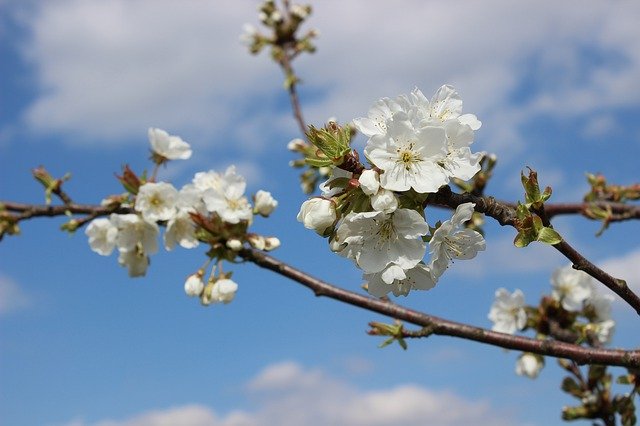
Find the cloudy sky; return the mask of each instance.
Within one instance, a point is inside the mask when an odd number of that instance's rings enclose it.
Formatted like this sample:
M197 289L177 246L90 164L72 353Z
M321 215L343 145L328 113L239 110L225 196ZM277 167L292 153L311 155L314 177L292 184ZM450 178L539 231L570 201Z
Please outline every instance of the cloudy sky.
M241 287L233 304L203 308L183 295L183 279L197 269L204 258L201 250L157 254L145 279L129 279L114 257L102 258L89 250L83 233L70 237L57 230L62 221L44 219L23 224L22 235L0 242L0 417L10 425L102 426L219 425L363 425L420 424L558 425L561 406L573 402L558 390L562 374L551 359L537 381L514 376L515 353L441 337L412 342L406 353L397 347L377 348L380 341L365 334L366 324L378 316L314 297L306 290L251 265L234 265L234 278ZM258 25L255 1L161 0L0 0L0 200L43 203L43 193L30 176L30 169L43 164L55 175L73 172L66 187L76 202L93 203L121 190L113 175L127 162L137 171L149 167L146 129L152 125L180 135L194 147L193 159L163 169L161 177L182 186L197 172L236 164L249 182L249 190L267 189L281 202L272 218L255 223L257 231L280 236L283 244L275 255L324 279L358 291L361 276L351 264L330 254L323 241L294 221L303 196L298 190L297 171L286 168L293 157L284 146L297 135L279 71L266 55L250 56L238 40L244 22ZM497 153L500 163L488 191L502 199L517 200L521 195L518 173L527 165L537 170L542 184L553 186L555 201L578 201L587 190L585 172L602 172L612 183L637 183L637 159L640 155L640 7L636 1L406 1L324 0L317 3L309 26L321 31L316 55L303 57L295 64L303 82L301 94L306 120L317 125L332 116L343 122L366 114L371 103L382 96L394 97L417 87L429 95L444 83L454 85L463 96L465 112L475 113L484 124L476 134L475 149ZM535 246L515 251L513 230L487 226L487 250L474 261L456 264L433 291L413 294L400 302L439 316L489 327L486 316L497 287L521 288L532 305L547 291L552 270L566 263L553 249ZM561 218L555 226L590 259L640 290L640 250L633 223L617 225L595 240L598 225L581 218ZM636 347L640 345L632 311L618 302L614 311L618 326L614 346Z

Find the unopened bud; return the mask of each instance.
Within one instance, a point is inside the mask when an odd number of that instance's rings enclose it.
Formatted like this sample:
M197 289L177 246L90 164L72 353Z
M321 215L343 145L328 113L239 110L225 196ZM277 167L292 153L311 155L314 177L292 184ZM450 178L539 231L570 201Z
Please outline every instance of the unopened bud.
M236 294L238 287L237 283L229 279L224 278L219 280L214 284L211 293L212 300L216 302L221 302L225 304L230 303L234 298Z
M203 270L198 270L197 272L189 276L186 280L184 285L184 289L186 294L191 297L197 297L201 295L204 289L204 284L202 279L204 272Z
M236 238L227 240L226 244L227 248L228 248L234 251L239 251L242 247L243 246L242 242L238 239L234 239Z
M269 251L273 250L279 247L281 244L280 240L276 237L268 237L264 239L265 243L265 245L264 250Z
M307 143L303 140L299 138L295 138L288 143L287 148L288 150L296 152L301 152L307 147Z
M248 234L247 239L253 248L260 250L265 250L265 238L259 235L255 234Z
M278 203L272 196L270 192L258 190L254 197L254 213L257 213L264 217L268 217L274 210L277 207Z

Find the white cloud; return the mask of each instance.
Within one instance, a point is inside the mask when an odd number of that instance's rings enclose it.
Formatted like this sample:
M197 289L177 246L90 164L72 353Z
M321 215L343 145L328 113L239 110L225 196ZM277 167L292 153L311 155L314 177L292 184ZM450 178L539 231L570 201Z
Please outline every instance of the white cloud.
M270 87L252 80L276 70L268 62L250 57L238 43L241 23L256 12L249 2L227 2L222 8L219 2L150 0L132 2L124 0L105 2L98 0L59 0L39 3L37 12L27 19L32 35L26 53L36 67L42 91L40 96L28 109L26 119L36 130L72 132L79 136L106 140L137 135L148 126L161 126L177 133L188 127L201 135L209 135L232 120L237 103L236 94L246 94L249 86L252 97L264 94Z
M27 307L31 304L31 300L24 292L16 282L6 276L0 275L0 315L3 315L11 313Z
M610 115L605 115L592 118L586 125L583 131L584 136L591 138L596 138L600 137L605 136L612 133L619 126L614 117Z
M569 117L618 106L637 105L640 101L640 33L635 29L640 18L640 5L632 1L513 2L506 0L451 2L428 2L409 0L393 3L329 0L316 3L311 25L321 30L318 55L301 59L298 65L305 85L323 94L306 104L306 116L317 123L334 114L344 121L365 114L371 102L382 96L394 96L418 85L428 94L444 83L456 84L464 97L467 111L476 113L486 123L480 136L486 149L502 151L503 158L520 150L523 138L517 127L541 113ZM141 0L137 1L58 0L38 2L37 12L25 19L34 36L27 45L43 90L25 116L35 130L64 132L99 139L133 136L149 125L163 126L177 133L188 127L196 135L211 136L224 127L246 119L244 112L272 96L284 99L277 67L264 56L252 59L237 41L243 21L256 22L255 3L202 1ZM258 126L271 116L280 121L282 115L267 104L269 111L258 114ZM530 98L514 103L513 96L527 84Z
M632 290L638 294L640 291L640 247L622 256L603 260L598 266L605 271L617 278L624 279ZM615 300L620 300L617 296Z
M128 419L117 421L109 420L89 424L76 419L67 426L165 426L174 425L197 426L296 426L300 425L311 426L338 425L349 426L421 425L434 424L442 426L467 425L514 425L519 423L494 409L486 401L469 401L445 390L432 390L417 385L407 384L383 390L359 390L343 380L337 379L320 370L306 370L296 363L286 362L267 367L250 382L247 388L252 395L259 400L259 407L254 412L235 410L224 416L218 414L211 408L201 405L188 405L146 412Z

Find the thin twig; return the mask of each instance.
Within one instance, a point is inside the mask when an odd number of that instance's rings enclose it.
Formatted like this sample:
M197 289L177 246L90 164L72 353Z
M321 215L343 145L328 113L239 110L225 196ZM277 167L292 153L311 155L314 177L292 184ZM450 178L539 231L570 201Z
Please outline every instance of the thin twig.
M306 134L308 128L304 119L297 92L297 83L294 71L291 62L292 57L290 55L289 51L285 48L282 58L279 62L284 72L287 79L291 78L288 85L288 91L292 109L294 116L302 135Z

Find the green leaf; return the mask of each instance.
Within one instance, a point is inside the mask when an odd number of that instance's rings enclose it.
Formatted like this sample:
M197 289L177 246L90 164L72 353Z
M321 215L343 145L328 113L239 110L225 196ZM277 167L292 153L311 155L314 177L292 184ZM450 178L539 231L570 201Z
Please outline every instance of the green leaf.
M519 248L523 248L529 245L533 240L528 238L526 234L521 232L515 237L514 242L514 246Z
M560 243L562 241L562 237L552 228L548 227L543 227L538 233L537 241L548 244L553 245Z
M331 160L329 159L311 158L307 157L306 159L305 157L305 162L309 165L316 167L327 167L332 165L333 164Z
M396 338L392 337L388 339L384 341L384 342L379 345L379 348L383 348L391 344L395 339Z

